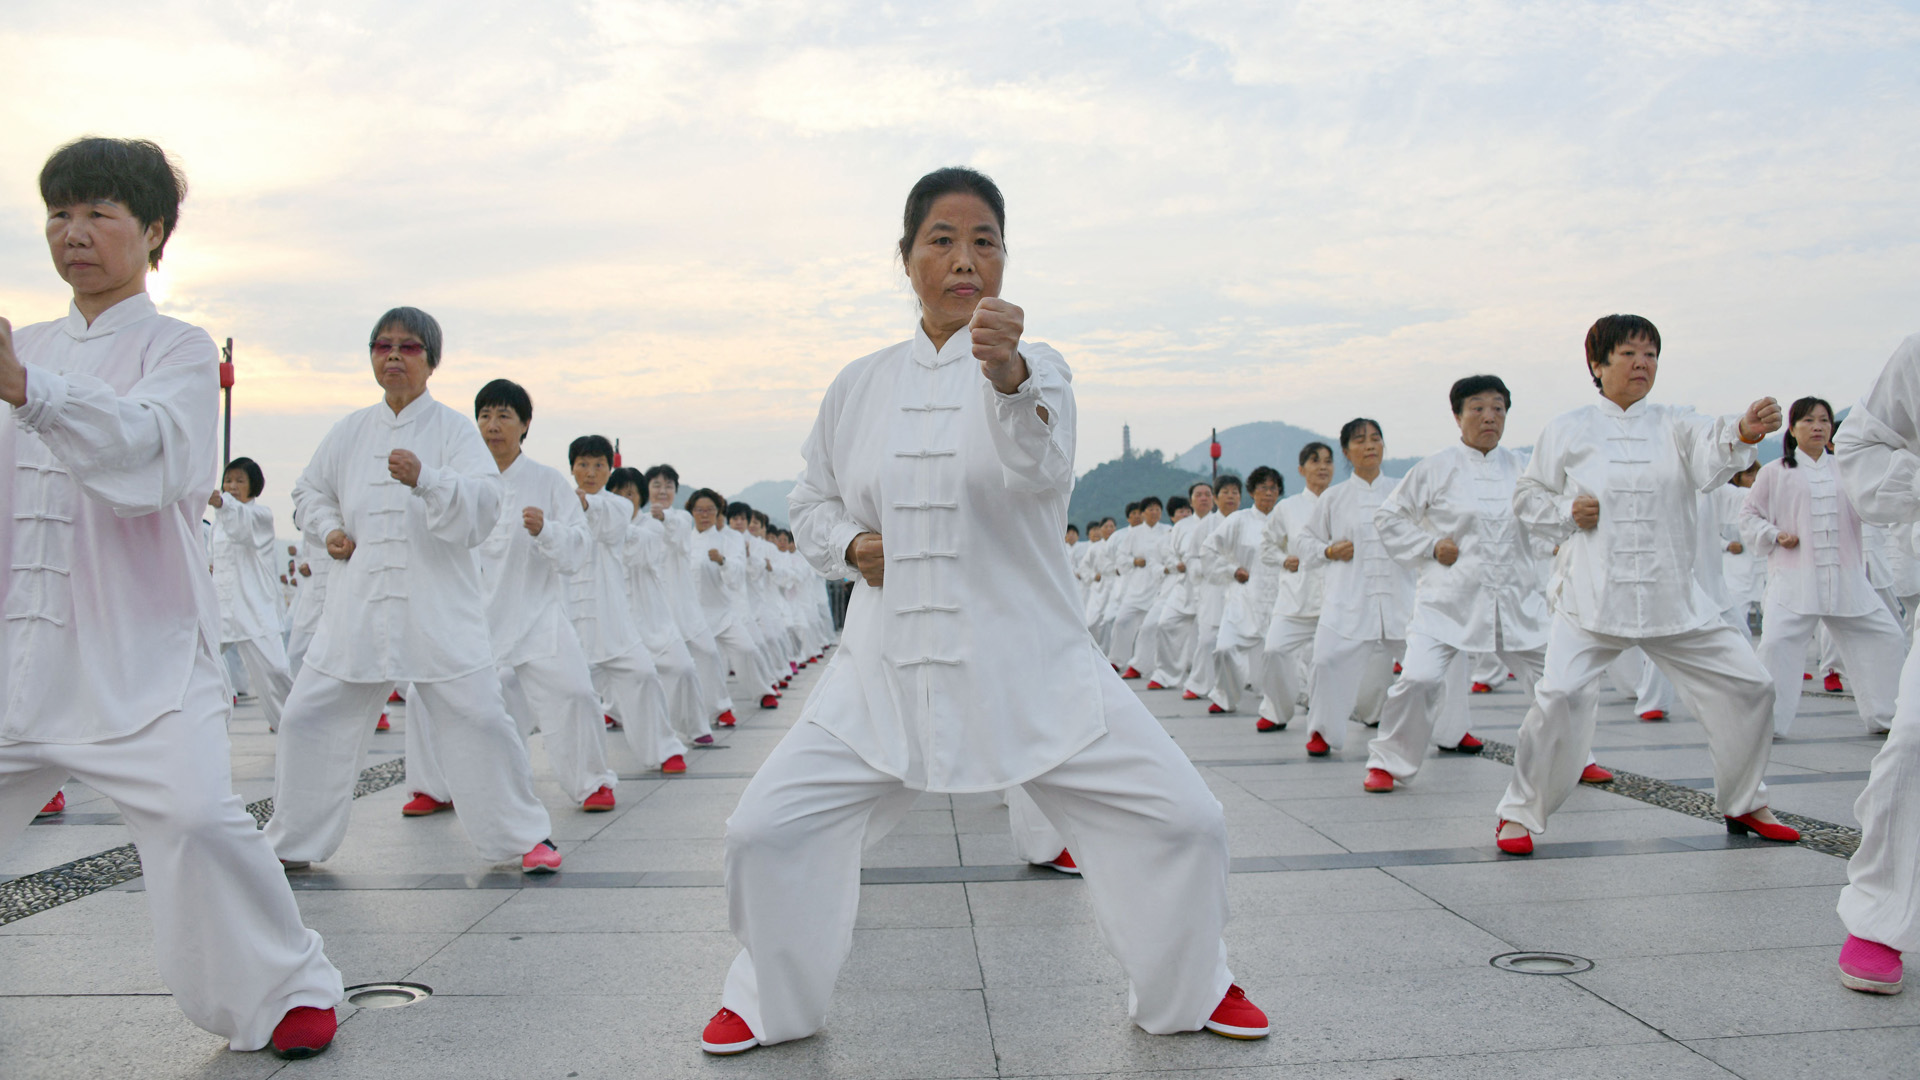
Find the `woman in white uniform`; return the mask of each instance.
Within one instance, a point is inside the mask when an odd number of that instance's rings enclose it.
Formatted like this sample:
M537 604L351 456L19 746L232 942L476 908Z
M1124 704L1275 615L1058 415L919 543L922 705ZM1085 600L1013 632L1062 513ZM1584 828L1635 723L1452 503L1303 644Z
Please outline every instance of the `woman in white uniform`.
M1169 542L1169 565L1176 582L1163 603L1160 616L1155 625L1155 666L1148 674L1148 690L1183 688L1188 674L1195 645L1198 592L1187 560L1196 557L1197 543L1211 528L1214 507L1212 485L1203 481L1191 485L1188 492L1191 513L1175 523Z
M1780 426L1780 409L1771 398L1753 402L1743 415L1715 417L1647 401L1659 364L1660 338L1654 324L1639 316L1613 315L1597 320L1585 338L1588 371L1603 400L1553 419L1542 432L1514 497L1515 512L1529 531L1560 547L1564 565L1556 580L1557 599L1542 676L1517 741L1513 779L1498 807L1497 845L1508 854L1532 854L1533 836L1576 787L1589 758L1596 708L1596 678L1620 652L1637 645L1666 672L1704 728L1714 765L1716 802L1731 832L1791 843L1800 835L1770 814L1763 779L1771 748L1772 680L1744 639L1714 611L1693 576L1698 492L1714 489L1753 460L1755 443Z
M1831 408L1823 399L1804 397L1792 403L1782 459L1763 466L1746 499L1741 525L1748 544L1768 561L1768 583L1759 658L1774 676L1773 729L1778 737L1790 733L1802 694L1804 653L1816 625L1826 627L1848 672L1860 717L1869 734L1888 731L1907 643L1899 624L1870 584L1864 558L1861 522L1839 481L1832 455L1824 453L1833 424Z
M1209 714L1236 712L1247 689L1259 681L1260 649L1264 642L1276 596L1281 556L1268 531L1269 520L1285 490L1278 471L1263 465L1250 472L1246 484L1252 502L1235 512L1208 538L1209 553L1228 567L1225 599L1214 645L1214 679Z
M1322 758L1343 747L1348 722L1357 712L1363 723L1377 724L1394 664L1402 658L1414 599L1414 576L1390 556L1378 533L1374 516L1396 482L1381 475L1385 439L1377 422L1359 417L1343 426L1339 441L1353 471L1349 479L1326 490L1301 534L1299 554L1304 570L1325 569L1323 604L1314 641L1314 670L1307 753Z
M728 689L726 662L700 604L695 581L696 570L690 547L695 528L691 513L674 505L679 489L679 474L670 464L660 464L649 468L643 476L647 515L662 524L666 540L659 552L659 579L665 589L674 624L693 659L701 696L715 727L733 727L736 722Z
M789 502L799 548L821 572L859 571L841 645L796 723L750 783L727 826L726 878L732 928L742 945L701 1045L718 1054L807 1036L819 1028L853 935L863 840L885 834L922 792L982 792L1020 785L1067 839L1083 873L1102 936L1131 981L1130 1016L1152 1034L1208 1028L1245 1039L1265 1036L1268 1022L1234 985L1224 959L1227 855L1223 811L1195 770L1097 649L1080 620L1070 566L1060 543L1072 481L1075 420L1070 369L1051 347L1021 340L1023 312L997 297L1004 264L1002 200L989 179L968 169L944 169L920 180L909 197L900 252L922 308L912 339L854 362L833 381L803 452L807 464Z
M144 286L177 222L184 182L158 145L87 137L56 151L39 174L50 256L73 295L67 316L15 330L0 318L0 398L9 404L11 422L0 424L0 546L8 557L3 600L9 677L0 693L0 844L15 838L69 775L113 799L138 850L160 977L189 1020L244 1052L271 1046L280 1057L311 1057L333 1040L343 980L302 918L271 849L232 788L227 724L231 711L218 658L219 612L200 529L217 458L218 352L204 330L159 314Z
M292 682L282 634L282 611L274 564L277 560L272 510L256 500L264 487L264 474L252 458L240 457L229 463L223 475L223 490L214 492L207 501L214 513L210 550L214 581L220 604L222 645L231 645L238 653L271 732L276 729Z
M692 554L699 602L715 641L744 685L760 693L761 709L777 709L779 700L772 687L778 676L767 668L751 629L753 619L746 590L747 552L743 535L725 528L721 516L726 505L719 493L705 488L695 491L686 504L695 530L688 540ZM720 726L731 726L723 716Z
M1262 734L1285 729L1309 694L1313 659L1312 650L1323 603L1325 568L1307 568L1300 555L1305 527L1334 474L1333 448L1317 441L1306 444L1298 454L1298 469L1306 489L1281 500L1267 520L1267 541L1282 558L1277 578L1275 601L1263 645L1261 676L1262 701L1255 729Z

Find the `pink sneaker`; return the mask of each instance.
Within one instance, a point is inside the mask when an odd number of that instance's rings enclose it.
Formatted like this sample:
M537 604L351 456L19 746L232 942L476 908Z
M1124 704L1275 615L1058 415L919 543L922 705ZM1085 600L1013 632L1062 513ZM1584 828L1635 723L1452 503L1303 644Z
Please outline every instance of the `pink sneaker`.
M530 875L554 873L560 869L563 858L551 840L543 840L522 857L522 872Z
M1901 952L1885 945L1849 935L1841 951L1838 962L1842 984L1850 989L1867 993L1890 995L1901 992L1903 968Z

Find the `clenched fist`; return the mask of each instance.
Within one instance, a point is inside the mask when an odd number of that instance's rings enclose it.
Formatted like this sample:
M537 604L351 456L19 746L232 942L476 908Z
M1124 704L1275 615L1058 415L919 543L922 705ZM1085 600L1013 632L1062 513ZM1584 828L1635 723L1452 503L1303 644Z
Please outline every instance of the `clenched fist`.
M342 530L336 529L329 533L325 539L325 545L329 555L336 560L343 561L350 559L356 547L354 540Z
M1351 561L1355 553L1354 544L1349 540L1340 540L1328 546L1324 553L1326 558L1333 561Z
M16 407L26 404L26 373L14 350L10 322L4 318L0 318L0 399Z
M1456 542L1450 538L1444 538L1435 544L1433 551L1433 558L1443 566L1449 567L1455 564L1459 555L1459 548Z
M1600 502L1594 495L1580 495L1574 499L1571 505L1571 518L1576 527L1583 530L1591 530L1597 527L1600 515Z
M1025 362L1018 353L1018 346L1024 327L1024 313L1022 309L997 297L984 297L979 302L969 323L973 352L983 374L1000 394L1012 394L1027 380L1029 373Z
M1783 423L1782 413L1776 399L1768 397L1753 402L1746 411L1739 424L1740 437L1747 443L1757 443L1766 435L1779 429Z
M857 570L868 585L877 588L882 586L884 574L884 551L881 533L866 532L858 535L849 543L846 553L846 561Z
M531 536L538 537L542 533L544 526L544 513L540 508L530 506L523 509L523 525Z
M389 471L392 478L409 487L416 486L420 476L422 466L419 458L409 450L397 449L390 452L388 460Z

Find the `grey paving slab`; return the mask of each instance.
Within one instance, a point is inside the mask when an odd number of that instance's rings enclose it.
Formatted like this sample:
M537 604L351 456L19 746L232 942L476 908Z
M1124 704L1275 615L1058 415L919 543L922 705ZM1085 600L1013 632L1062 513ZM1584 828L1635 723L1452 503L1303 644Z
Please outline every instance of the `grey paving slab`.
M1765 948L1765 928L1755 927L1755 947L1745 951L1624 958L1596 966L1593 971L1569 977L1627 1013L1679 1040L1746 1035L1785 1034L1813 1031L1920 1025L1920 997L1909 994L1888 997L1861 994L1841 988L1836 973L1837 946L1784 949Z
M1619 896L1649 896L1697 892L1711 893L1815 885L1839 886L1846 882L1844 861L1799 847L1770 846L1732 850L1568 859L1503 860L1495 863L1390 867L1384 872L1437 902L1456 907L1478 904L1546 902Z
M143 1080L260 1080L281 1070L287 1064L265 1052L237 1053L228 1050L226 1040L188 1025L170 995L149 996L49 996L0 999L0 1074L21 1080L92 1077L122 1077Z
M550 933L725 932L729 926L724 890L719 888L663 888L659 889L544 889L497 893L501 901L471 929L481 933L506 934ZM410 901L411 896L397 896L399 903Z
M968 927L974 924L970 911L968 886L958 883L912 884L868 885L862 888L856 928Z
M979 989L982 984L982 967L974 946L975 929L967 927L945 928L895 928L855 929L851 951L839 979L840 988L872 990L934 990Z
M443 993L495 996L649 993L668 990L717 995L727 967L740 946L731 933L682 931L669 933L467 933L407 974Z
M1691 893L1461 906L1454 909L1463 917L1522 948L1569 952L1592 959L1736 951L1750 948L1761 935L1769 947L1839 946L1847 935L1834 912L1835 889L1828 885L1799 888L1753 889L1722 893Z
M1785 1080L1826 1074L1842 1061L1846 1080L1911 1080L1920 1070L1920 1027L1886 1027L1696 1040L1686 1043L1690 1048L1748 1080Z
M1733 1080L1735 1075L1680 1043L1664 1042L1500 1053L1397 1057L1236 1068L1097 1074L1101 1076L1125 1076L1130 1080L1649 1080Z

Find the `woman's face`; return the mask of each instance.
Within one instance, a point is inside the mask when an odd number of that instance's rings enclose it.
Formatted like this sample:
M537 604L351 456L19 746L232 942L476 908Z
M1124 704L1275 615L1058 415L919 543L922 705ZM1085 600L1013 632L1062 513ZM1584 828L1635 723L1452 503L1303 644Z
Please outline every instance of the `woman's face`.
M142 279L147 270L150 253L161 243L164 227L160 221L144 227L124 204L111 200L47 208L46 238L57 271L78 295L95 295L119 291Z
M1824 406L1815 405L1799 420L1793 423L1791 431L1798 445L1817 457L1824 452L1830 439L1833 424Z
M1498 446L1503 435L1507 411L1505 396L1496 391L1488 391L1470 396L1463 401L1461 411L1456 418L1464 444L1483 453L1488 453Z
M1609 356L1609 363L1593 371L1601 379L1601 393L1624 409L1649 395L1656 380L1659 357L1659 350L1648 337L1634 337L1614 347Z
M717 522L719 510L710 499L701 498L697 500L692 504L690 512L698 529L703 532L712 529Z
M663 509L671 507L677 495L678 485L662 473L648 482L649 499L652 505Z
M915 237L905 267L929 325L952 331L968 324L981 297L999 295L1005 266L1005 255L999 222L986 202L973 194L950 193L936 199Z
M397 324L391 324L377 332L370 348L372 366L376 379L387 393L416 399L424 390L433 370L429 364L424 345L418 337Z
M1270 513L1280 498L1280 486L1269 480L1264 480L1253 488L1253 498L1256 509L1263 514Z
M1384 438L1378 429L1368 423L1355 433L1345 446L1344 451L1351 465L1358 471L1370 472L1379 468L1384 456Z
M243 469L232 469L225 473L223 479L223 492L245 503L252 502L249 478Z

